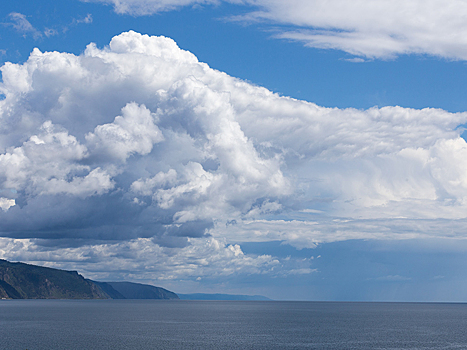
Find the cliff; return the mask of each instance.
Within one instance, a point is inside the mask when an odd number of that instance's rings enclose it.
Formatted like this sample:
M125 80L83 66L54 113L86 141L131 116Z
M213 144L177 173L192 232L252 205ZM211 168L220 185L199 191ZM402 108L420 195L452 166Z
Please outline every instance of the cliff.
M86 279L75 271L67 271L43 267L21 263L12 263L5 260L0 260L0 298L23 299L107 299L111 297L92 281Z
M68 271L38 266L17 262L13 263L0 259L0 299L178 299L177 294L162 288L149 285L127 282L99 282L86 279L75 271Z
M111 287L122 295L127 299L179 299L178 295L174 293L163 288L143 284L126 282L107 282Z

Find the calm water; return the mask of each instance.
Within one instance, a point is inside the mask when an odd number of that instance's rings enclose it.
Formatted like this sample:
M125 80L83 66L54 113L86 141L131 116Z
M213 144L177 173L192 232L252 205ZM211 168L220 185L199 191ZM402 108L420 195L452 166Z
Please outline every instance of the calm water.
M88 301L52 300L0 300L0 349L12 350L21 349L37 350L130 349L201 349L205 350L234 349L467 349L467 304L358 303L289 302L197 301L168 301L92 300Z

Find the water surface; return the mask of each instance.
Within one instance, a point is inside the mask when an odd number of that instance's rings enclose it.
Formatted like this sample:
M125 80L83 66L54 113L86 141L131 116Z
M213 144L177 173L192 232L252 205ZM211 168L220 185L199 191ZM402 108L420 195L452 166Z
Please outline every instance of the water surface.
M0 300L0 349L56 350L93 349L165 349L169 350L190 349L216 350L227 349L467 349L467 304L393 303L288 302L147 300Z

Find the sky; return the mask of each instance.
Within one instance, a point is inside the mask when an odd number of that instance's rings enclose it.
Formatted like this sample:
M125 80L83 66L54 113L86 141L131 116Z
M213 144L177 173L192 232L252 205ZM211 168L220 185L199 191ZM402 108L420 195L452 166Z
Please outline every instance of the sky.
M467 301L467 175L466 112L467 3L461 0L359 1L327 0L88 0L38 1L20 0L0 6L0 258L78 271L88 278L104 281L122 280L153 284L181 293L260 294L278 300L424 301Z

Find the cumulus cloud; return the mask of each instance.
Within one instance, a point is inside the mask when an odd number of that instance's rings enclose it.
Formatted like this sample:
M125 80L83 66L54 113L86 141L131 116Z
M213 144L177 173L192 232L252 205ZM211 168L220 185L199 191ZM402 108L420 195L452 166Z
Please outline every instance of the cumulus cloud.
M465 237L464 231L459 229L467 218L467 145L458 126L467 123L467 113L451 113L437 109L416 110L398 107L365 110L328 108L278 95L210 68L189 52L180 49L172 39L127 32L113 38L108 47L100 48L91 43L82 55L34 50L24 64L7 63L1 68L3 80L0 91L5 97L0 103L0 232L9 244L41 238L43 257L65 243L61 256L73 248L73 256L96 255L112 246L111 257L132 250L134 254L148 244L150 253L164 257L188 253L201 257L211 254L197 248L201 242L219 242L227 260L241 257L239 243L280 240L299 248L309 248L319 243L358 238L391 239L430 237ZM241 264L256 266L259 257L243 256ZM290 266L290 270L312 272L311 266ZM0 252L9 258L8 247ZM225 271L236 272L234 267L225 267ZM199 259L194 262L197 268L203 264Z
M424 0L405 1L401 0L364 1L328 0L292 0L288 1L266 0L224 0L224 2L248 6L250 11L243 15L231 19L241 21L259 21L281 26L286 25L288 29L278 28L276 37L301 42L310 47L341 50L353 55L372 59L379 58L386 59L405 54L425 54L452 59L467 60L467 25L465 19L467 12L467 4L461 0ZM94 0L114 5L117 12L135 15L147 15L162 11L167 11L184 6L219 4L220 0Z
M56 131L54 126L50 121L46 121L39 129L39 133L33 136L20 147L12 148L5 153L0 155L0 174L4 179L3 184L4 188L14 189L16 191L23 191L30 196L49 194L66 193L78 196L85 196L104 193L113 188L113 184L108 174L97 167L93 169L80 163L86 156L87 148L79 144L74 136L69 135L66 131ZM85 172L83 176L74 175Z
M94 149L94 153L99 153L108 158L118 159L123 161L127 159L131 154L136 153L143 155L150 153L154 144L164 141L160 130L154 123L154 117L145 106L139 106L135 103L128 103L122 110L123 116L116 116L114 122L97 126L93 132L86 135L85 137L87 141Z
M129 241L110 244L98 244L79 247L46 247L41 245L39 241L27 239L10 239L0 238L0 259L29 261L46 266L65 269L78 269L88 277L100 280L119 279L155 283L159 284L181 279L186 280L215 279L237 274L258 275L267 274L276 277L284 277L288 274L309 274L315 272L310 267L312 259L291 260L290 258L280 259L267 255L246 255L238 244L227 244L221 240L210 238L190 241L190 245L180 249L176 249L159 246L150 239L137 239Z
M8 209L16 204L14 199L11 199L0 197L0 207L3 211L7 211Z

